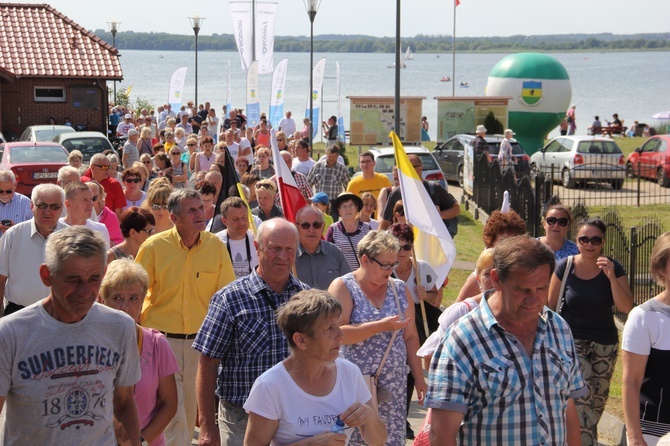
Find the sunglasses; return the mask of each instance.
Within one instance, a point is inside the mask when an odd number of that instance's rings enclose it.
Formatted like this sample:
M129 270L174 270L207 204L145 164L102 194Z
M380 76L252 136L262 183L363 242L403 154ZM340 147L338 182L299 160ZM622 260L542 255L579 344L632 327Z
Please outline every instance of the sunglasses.
M590 237L590 238L586 236L582 236L577 239L580 245L586 246L590 243L594 246L601 246L603 242L603 237L597 236Z
M123 180L125 181L123 182L130 183L140 183L141 179L137 178L127 178Z
M140 229L139 231L145 232L149 235L151 235L155 232L155 228L148 229L144 228L145 229Z
M105 165L93 164L93 166L97 167L104 171L106 171L110 169L111 165Z
M151 160L147 160L142 162L145 164L152 164L152 161Z
M151 206L152 210L153 210L157 211L162 209L163 210L168 210L168 206L167 204L163 205L157 204L152 204Z
M324 222L311 222L313 223L308 222L304 222L299 224L300 228L304 230L309 230L311 226L312 227L317 230L322 228L324 224Z
M188 147L196 146L196 144L192 143L191 144L187 144Z
M562 227L566 227L568 224L568 219L564 217L560 218L553 217L549 217L545 219L545 220L548 225L553 226L557 224Z
M397 261L393 263L389 264L383 264L376 259L372 257L368 257L372 260L379 265L382 270L385 271L396 269L399 264Z
M36 207L41 210L45 210L47 207L54 211L56 211L60 210L63 206L62 204L52 203L53 204L41 203L36 203L35 206Z
M413 245L411 244L400 245L400 250L409 251L411 251L413 247Z
M13 190L0 190L0 194L11 194L15 191Z
M171 155L175 156L179 156L182 154L179 152L171 152Z

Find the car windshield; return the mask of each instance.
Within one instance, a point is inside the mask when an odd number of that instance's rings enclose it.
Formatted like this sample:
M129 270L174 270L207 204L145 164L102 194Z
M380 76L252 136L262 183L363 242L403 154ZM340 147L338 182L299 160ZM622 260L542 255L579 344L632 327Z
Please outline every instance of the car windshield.
M580 141L578 145L577 152L579 153L602 154L621 154L622 152L616 143L612 141Z
M58 146L29 146L27 147L12 147L10 154L11 163L15 164L22 163L68 163L68 155Z
M110 144L105 138L97 137L87 137L85 138L69 138L63 141L62 144L70 153L74 150L79 150L86 157L87 153L89 157L97 153L102 153L104 150L111 149Z
M389 154L387 155L382 155L376 158L375 171L381 173L390 173L395 163L394 154ZM424 171L434 170L438 170L439 168L436 162L430 153L417 153L422 162Z
M490 155L496 155L499 153L500 147L500 143L492 142L488 142L489 150ZM512 142L513 154L516 155L520 155L524 154L524 152L521 146L518 142Z
M74 132L73 128L72 130L57 129L45 129L43 130L35 130L35 136L37 141L44 142L48 142L52 141L57 136L62 133Z

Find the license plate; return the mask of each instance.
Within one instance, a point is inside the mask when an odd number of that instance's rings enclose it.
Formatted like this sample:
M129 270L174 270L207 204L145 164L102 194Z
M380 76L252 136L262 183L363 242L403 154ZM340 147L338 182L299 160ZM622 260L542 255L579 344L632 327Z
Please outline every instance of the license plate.
M58 172L37 172L33 173L33 179L57 179L58 175Z

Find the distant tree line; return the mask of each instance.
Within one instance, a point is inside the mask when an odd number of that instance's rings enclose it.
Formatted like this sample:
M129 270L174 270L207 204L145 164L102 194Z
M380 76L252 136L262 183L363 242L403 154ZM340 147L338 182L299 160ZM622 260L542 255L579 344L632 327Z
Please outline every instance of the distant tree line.
M487 51L491 52L544 51L623 51L666 50L670 49L670 33L626 35L605 34L592 35L580 34L563 35L494 37L456 38L456 50L462 52ZM393 53L395 49L395 39L388 37L383 38L359 35L325 35L314 37L314 52L339 53ZM163 33L143 33L131 31L117 33L116 44L119 49L176 51L193 51L195 46L194 36ZM443 35L418 35L413 38L403 38L403 47L410 45L415 53L436 53L452 51L452 37ZM200 35L198 41L199 50L235 51L236 47L232 34L214 34L210 36ZM309 37L285 37L277 36L275 40L275 50L281 52L310 52ZM107 42L113 42L110 31L99 29L92 32Z

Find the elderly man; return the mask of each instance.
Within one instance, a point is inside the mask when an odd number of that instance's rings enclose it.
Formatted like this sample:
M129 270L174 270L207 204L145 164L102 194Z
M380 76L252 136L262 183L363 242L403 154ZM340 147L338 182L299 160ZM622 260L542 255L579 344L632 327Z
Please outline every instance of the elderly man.
M476 128L476 137L472 140L471 144L474 150L475 157L476 158L472 161L476 163L481 155L485 153L488 153L489 149L488 143L486 142L485 138L487 130L484 125L478 125Z
M107 250L111 246L109 233L106 226L101 223L92 221L89 219L93 211L93 193L86 184L79 182L71 182L64 187L66 196L65 205L67 211L67 215L59 220L69 226L84 226L101 234L107 245Z
M371 152L367 151L359 155L359 164L362 175L353 178L349 183L347 187L347 192L351 192L362 198L363 193L370 192L377 200L381 189L392 186L390 179L384 174L375 172L374 168L376 164L374 156Z
M90 166L91 178L101 184L105 190L106 197L105 201L105 205L117 214L117 218L121 216L122 210L127 205L121 184L116 180L110 177L111 161L103 154L94 154L91 159Z
M451 236L455 237L457 230L457 217L460 212L460 208L457 201L440 184L433 181L422 181L425 188L431 198ZM386 230L391 225L393 218L393 209L395 205L402 197L400 186L394 188L389 196L382 214L379 229ZM419 178L422 178L423 165L420 157L415 154L411 154L407 156L415 170Z
M167 204L174 227L151 237L141 245L136 261L141 264L149 275L149 289L141 314L142 325L164 332L179 363L180 371L176 374L179 399L177 413L165 431L167 444L183 446L190 443L195 427L196 413L195 380L199 354L190 348L193 340L205 317L209 301L216 292L235 279L230 257L224 244L213 234L204 231L206 223L204 205L199 193L192 189L176 189L170 196Z
M310 185L315 188L315 192L325 192L331 201L335 199L339 194L345 190L349 182L349 174L347 169L344 165L337 162L339 154L339 150L337 146L330 146L326 151L326 156L325 160L317 162L310 170L307 179Z
M33 281L39 280L51 291L44 299L19 312L0 320L0 410L6 399L7 407L4 440L5 444L78 444L115 445L114 418L125 428L133 445L141 445L138 415L133 396L133 386L139 381L140 371L135 322L125 314L95 303L106 267L106 249L101 238L85 227L66 228L51 236L46 244L44 264L39 267L39 277L31 276Z
M299 235L299 243L296 260L296 270L298 278L303 282L314 288L327 290L334 278L340 277L351 271L349 264L340 249L332 243L322 240L322 234L324 222L323 212L311 206L305 206L296 213L296 225Z
M278 131L282 131L286 134L288 138L292 138L294 133L296 132L296 125L295 121L292 117L292 111L287 111L284 118L281 119L278 125Z
M28 197L16 192L17 180L15 175L12 171L2 169L0 172L0 237L11 227L32 218L31 205L31 201Z
M491 273L494 289L486 292L477 308L454 324L433 357L429 378L429 388L424 405L432 408L431 445L481 444L498 445L581 445L579 423L574 399L588 392L581 370L570 328L566 322L547 307L549 282L555 266L554 254L548 246L527 236L518 236L502 240L496 245Z
M56 185L50 184L40 184L33 189L31 207L34 218L13 226L8 230L0 240L0 308L2 308L3 297L7 300L3 314L8 315L36 302L49 294L48 287L37 280L40 265L44 262L44 248L48 237L54 232L64 229L67 225L59 221L65 198L65 191Z
M219 291L211 300L207 316L192 347L201 352L197 383L197 390L201 444L243 445L247 419L243 406L254 382L261 374L288 356L288 343L275 322L275 311L294 294L309 287L291 275L298 243L298 235L294 225L281 218L266 220L259 228L255 245L258 251L259 264L256 270ZM215 419L215 389L219 399L218 430Z
M247 276L255 269L258 264L258 255L254 245L254 233L249 229L250 225L248 215L249 210L245 201L238 197L232 196L223 201L220 207L220 217L226 228L216 234L226 246L230 256L235 273L236 278Z
M131 129L128 133L128 139L124 145L122 152L122 164L124 169L130 168L135 162L139 162L139 151L137 147L137 143L139 139L139 132L135 129Z

